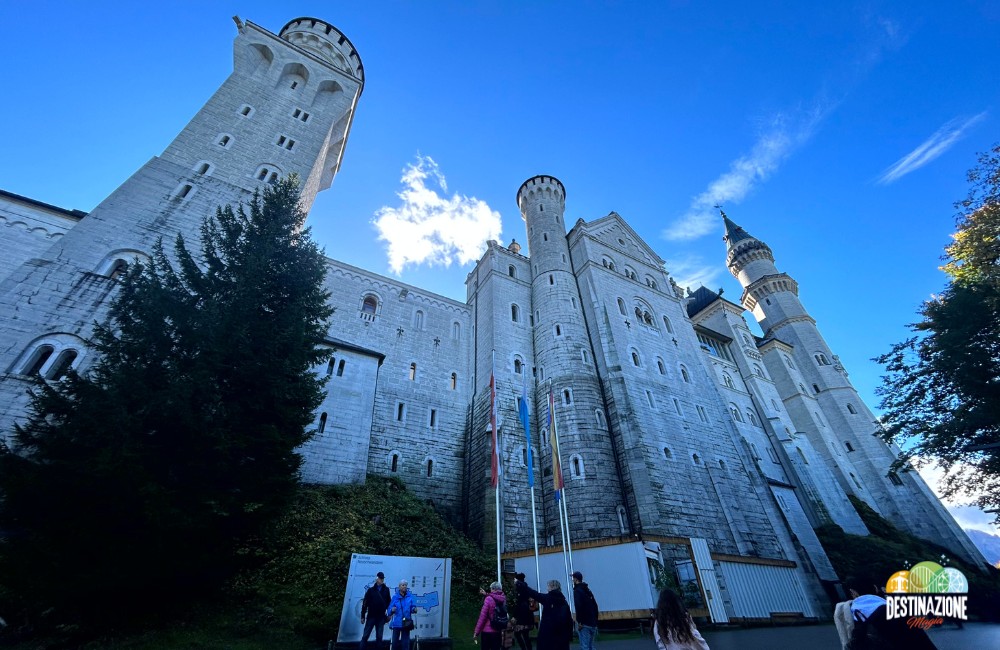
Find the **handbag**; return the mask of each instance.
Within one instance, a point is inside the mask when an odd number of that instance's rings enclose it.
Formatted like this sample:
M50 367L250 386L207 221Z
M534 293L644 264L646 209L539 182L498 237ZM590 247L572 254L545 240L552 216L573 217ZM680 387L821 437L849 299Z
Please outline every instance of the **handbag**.
M402 629L409 631L414 629L415 625L412 617L408 616L404 616L402 619Z

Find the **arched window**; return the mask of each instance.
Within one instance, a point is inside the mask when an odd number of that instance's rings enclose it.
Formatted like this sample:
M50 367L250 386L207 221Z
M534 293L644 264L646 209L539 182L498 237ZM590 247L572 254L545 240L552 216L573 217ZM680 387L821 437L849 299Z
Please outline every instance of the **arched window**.
M667 316L663 316L663 320L665 328L668 333L673 333L674 331L671 322Z
M374 296L369 294L364 297L362 305L362 313L370 314L374 315L376 312L378 304L378 299Z
M814 355L814 357L818 365L831 365L824 353L818 353Z
M685 383L691 383L690 377L687 368L682 364L680 367L682 378Z
M659 374L664 375L666 374L665 367L665 365L662 359L658 358L657 359L657 366L659 373Z
M55 361L51 366L46 374L46 378L50 380L58 380L62 379L71 367L78 356L77 351L73 349L65 349L60 352Z
M571 477L575 479L584 478L584 464L580 454L575 454L570 457L570 469Z
M519 307L515 304L511 304L511 320L514 322L519 322Z
M328 363L327 370L326 372L327 376L332 376L334 372L336 363L335 359L331 357L330 361Z
M782 355L785 362L787 366L791 369L795 369L795 367L792 361L789 356L786 355Z
M626 277L627 277L632 280L637 280L637 276L634 270L629 267L626 267L625 272Z
M319 420L318 433L324 433L327 421L327 413L323 412L320 417Z
M683 416L683 413L680 402L677 398L673 398L673 401L677 414Z
M805 454L800 447L796 447L796 449L803 463L807 465L809 464L808 460Z
M637 322L641 322L642 320L642 311L637 305L634 310L635 316L637 320Z
M617 514L620 526L620 533L625 536L628 532L628 528L626 522L626 512L624 506L620 505L616 509Z
M517 278L515 266L511 265L508 268L508 273L509 277L513 278Z
M848 403L847 406L847 410L848 410L850 414L857 414L857 412L855 408L852 404Z
M754 443L751 443L750 446L751 446L751 450L752 456L754 460L759 460L762 458L760 454L758 449Z
M778 411L780 409L779 408L776 401L772 397L771 402L772 408L774 411Z
M35 352L29 360L21 374L29 376L39 374L41 370L54 352L54 347L51 345L41 345Z
M724 460L722 459L718 459L719 467L723 472L727 471L727 466Z
M451 373L450 382L450 389L452 390L456 390L457 386L457 373Z
M647 286L655 290L657 289L657 285L656 281L652 278L648 276L647 275L645 279Z
M595 410L595 415L597 426L602 429L606 429L606 420L603 411L599 408Z
M663 447L663 452L665 459L670 460L672 459L672 454L671 450L667 447Z
M452 327L452 340L461 340L461 324L458 322L453 322Z
M122 259L117 259L114 263L108 275L109 278L113 280L117 280L123 277L127 273L128 263Z
M409 373L408 377L410 381L415 381L417 370L417 366L416 362L411 362L409 369Z
M415 330L420 331L424 329L424 312L421 310L417 310L414 314L413 323Z
M634 366L639 367L641 367L640 359L638 354L634 349L631 353L631 358Z
M400 457L397 452L393 452L390 456L390 472L396 473L398 470L399 459Z
M522 374L523 370L523 364L520 358L515 357L513 365L515 374Z
M570 405L573 403L573 399L572 390L567 388L562 391L562 399L564 405Z
M702 462L700 457L698 453L693 453L691 457L693 464L697 466L700 466Z
M748 409L746 413L748 421L755 426L759 426L757 418L753 411Z
M625 303L623 299L619 298L618 298L617 302L620 313L624 316L627 315L627 312Z
M727 373L723 372L723 382L727 388L735 389L735 385L733 380L731 376Z
M888 472L887 477L894 485L901 486L903 485L903 482L898 475L894 472Z
M758 364L754 364L753 369L755 375L761 378L764 378L764 373L762 369Z
M739 408L733 403L729 403L729 407L732 417L738 422L745 422Z
M338 364L337 369L336 376L341 378L344 374L345 364L345 360L341 359Z

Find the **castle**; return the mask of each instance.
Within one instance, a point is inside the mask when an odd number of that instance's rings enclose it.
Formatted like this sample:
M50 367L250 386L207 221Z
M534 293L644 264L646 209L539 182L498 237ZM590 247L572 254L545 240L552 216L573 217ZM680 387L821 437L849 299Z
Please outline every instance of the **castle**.
M800 301L795 279L777 269L769 246L724 216L727 266L745 288L739 305L703 288L685 295L670 277L661 258L615 213L590 221L564 222L567 189L553 176L533 176L517 190L516 201L526 224L527 249L492 242L466 279L467 299L464 303L331 259L326 282L335 311L328 334L334 357L317 371L329 377L326 397L316 416L316 437L303 448L303 480L318 483L358 483L370 476L399 476L409 488L474 537L492 545L495 509L490 480L490 379L495 371L501 434L503 550L518 551L532 546L526 441L517 416L520 399L529 399L541 544L560 543L545 416L551 395L558 433L573 542L659 538L667 560L703 550L720 569L720 587L731 606L743 584L732 566L780 569L777 579L799 584L815 616L838 579L813 528L831 522L856 535L869 532L847 497L853 494L900 527L979 563L983 557L915 472L888 472L898 450L874 435L878 424ZM233 72L162 154L153 158L87 215L0 191L0 319L0 431L7 432L26 413L29 376L56 381L71 367L84 372L93 361L83 341L105 313L123 270L135 259L146 259L158 237L197 239L200 222L218 206L248 199L257 186L294 172L302 179L302 206L308 210L318 192L329 187L340 166L364 82L364 67L351 41L325 21L300 17L274 33L238 19ZM743 317L751 310L765 336L754 336Z

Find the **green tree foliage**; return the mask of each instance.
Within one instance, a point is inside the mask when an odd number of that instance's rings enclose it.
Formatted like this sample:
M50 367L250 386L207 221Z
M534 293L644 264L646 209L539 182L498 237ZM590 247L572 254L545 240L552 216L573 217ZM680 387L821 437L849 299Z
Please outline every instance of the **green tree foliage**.
M982 508L1000 508L1000 144L989 152L979 157L979 165L969 173L971 188L968 198L958 204L957 231L943 258L949 282L941 294L926 302L920 309L922 320L910 326L917 335L893 346L890 352L875 359L888 370L878 391L885 414L884 439L904 443L905 450L897 468L913 458L934 459L946 469L945 492L948 496L959 494L972 495Z
M80 621L97 627L148 619L220 584L239 567L237 552L243 541L280 513L296 487L301 459L295 450L311 436L309 425L323 395L323 383L312 368L327 357L322 347L330 311L323 285L325 261L303 225L296 179L286 179L253 196L246 206L221 208L202 225L200 255L193 255L179 236L171 258L158 244L148 265L133 264L111 305L108 323L97 326L91 344L97 360L87 373L49 384L41 379L33 390L31 415L26 424L16 427L11 446L0 446L0 523L8 535L0 548L0 575L7 594L28 617L43 611L51 622ZM16 621L8 601L4 616Z

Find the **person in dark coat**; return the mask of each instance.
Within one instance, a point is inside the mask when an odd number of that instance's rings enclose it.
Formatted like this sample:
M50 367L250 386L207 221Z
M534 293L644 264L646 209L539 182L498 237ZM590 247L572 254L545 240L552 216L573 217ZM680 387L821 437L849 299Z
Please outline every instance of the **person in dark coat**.
M587 583L583 581L583 576L581 572L575 571L572 576L574 585L573 592L577 626L580 642L580 650L594 650L597 633L599 610L596 600Z
M534 610L532 610L532 599L525 595L516 594L516 601L511 610L514 623L514 638L518 645L519 650L532 650L532 641L530 635L531 631L535 626ZM515 574L516 581L524 582L526 574L520 573Z
M561 584L556 580L548 580L547 585L548 592L543 594L532 589L521 579L514 583L518 599L525 598L534 598L543 608L537 639L538 650L569 650L573 631L573 618L567 601L561 590Z
M375 583L366 591L362 602L361 621L365 626L358 650L366 650L368 638L374 628L376 637L376 647L382 648L384 626L386 621L386 613L392 596L388 588L384 583L384 575L381 571L377 573Z

